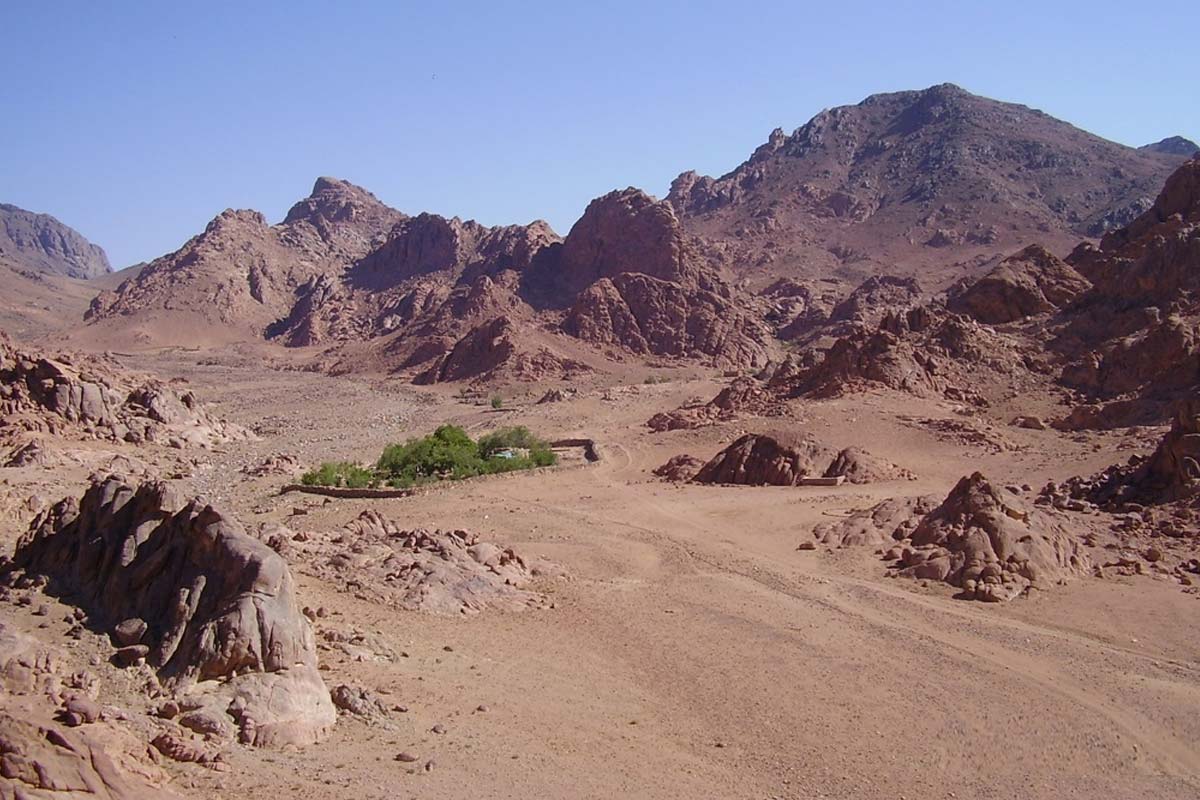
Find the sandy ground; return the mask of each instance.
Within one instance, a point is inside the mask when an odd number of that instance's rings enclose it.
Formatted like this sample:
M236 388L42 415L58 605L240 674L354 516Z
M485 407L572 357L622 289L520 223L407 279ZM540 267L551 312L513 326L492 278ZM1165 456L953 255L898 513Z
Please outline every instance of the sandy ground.
M965 420L947 405L882 393L800 405L790 423L837 447L860 445L917 473L915 482L800 489L673 486L649 473L676 452L707 458L742 432L769 424L751 419L698 431L651 434L644 420L693 396L710 397L721 384L712 374L668 372L676 381L645 386L646 369L631 370L620 387L580 386L580 395L563 403L535 405L543 386L508 391L504 412L458 400L453 389L418 390L397 382L261 370L250 356L197 363L195 354L177 352L128 361L131 367L187 378L221 415L257 429L263 439L201 455L182 481L237 512L248 526L280 520L295 530L333 530L371 506L411 527L465 528L561 565L569 577L543 582L553 608L450 619L388 609L300 573L301 603L331 611L315 628L371 633L402 658L358 661L335 651L321 652L325 681L366 686L406 709L379 725L344 717L329 741L301 750L270 753L233 748L228 772L172 765L175 789L194 797L419 798L1194 798L1200 795L1200 602L1175 584L1146 577L1085 579L1000 606L953 600L950 588L889 579L871 549L796 551L814 524L889 496L947 492L960 476L977 469L998 481L1032 484L1088 472L1151 447L1156 433L1071 437L1004 426L1010 407L973 422L995 445L966 443L914 421L933 417ZM604 458L596 465L469 482L416 497L358 502L276 494L286 477L248 478L238 471L272 453L293 453L309 464L335 457L371 461L386 444L450 421L478 432L500 425L525 424L546 437L585 435L601 443ZM82 478L82 467L39 475L0 469L0 478L46 491ZM401 750L435 762L429 771L393 760Z

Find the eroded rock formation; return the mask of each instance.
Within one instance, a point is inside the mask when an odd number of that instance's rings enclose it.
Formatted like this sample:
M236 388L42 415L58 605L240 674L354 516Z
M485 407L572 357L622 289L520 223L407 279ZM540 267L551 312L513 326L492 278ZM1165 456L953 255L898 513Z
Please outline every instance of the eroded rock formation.
M10 577L18 572L49 576L51 590L71 598L122 645L116 656L128 664L142 658L153 667L166 688L177 693L204 695L205 703L234 718L243 742L265 746L312 743L322 737L334 722L333 708L317 667L313 634L296 603L292 578L285 561L269 547L246 534L237 521L210 506L183 497L164 482L130 486L116 476L94 482L81 499L66 498L38 517L19 543L7 571Z
M365 511L342 530L329 535L308 534L305 542L296 544L313 573L348 591L367 593L375 603L381 601L398 608L440 614L473 614L488 608L519 610L540 606L546 602L544 596L528 588L540 566L528 562L514 551L482 540L468 531L406 530L376 512Z
M153 442L183 446L189 444L205 446L251 436L244 428L223 421L208 412L190 391L181 392L161 381L132 375L115 364L98 357L41 354L15 346L0 331L0 435L6 430L81 435L132 443Z
M699 483L710 483L796 486L802 478L822 476L832 454L828 448L808 437L785 432L768 434L747 434L736 440L706 463L696 474L693 480Z
M950 300L948 308L988 324L1003 324L1039 314L1048 313L1064 307L1091 287L1090 282L1069 265L1039 245L1031 245L1003 262L960 294Z
M997 602L1015 598L1031 587L1043 589L1069 577L1085 574L1092 564L1081 539L1050 513L1031 506L1012 493L997 487L978 472L961 479L944 501L917 524L895 567L900 575L940 581L962 588L965 598Z

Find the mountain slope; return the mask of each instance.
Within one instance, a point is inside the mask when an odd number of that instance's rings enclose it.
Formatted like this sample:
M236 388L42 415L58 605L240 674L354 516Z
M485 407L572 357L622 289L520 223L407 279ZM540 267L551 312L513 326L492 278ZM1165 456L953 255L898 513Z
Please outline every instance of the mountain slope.
M90 242L78 232L49 215L31 212L9 204L0 204L0 255L17 267L38 273L45 273L80 279L89 279L108 273L111 269L107 256L102 248Z
M733 268L764 284L776 276L857 280L878 272L921 274L932 285L943 284L1036 240L1057 250L1126 223L1147 208L1168 174L1185 158L1172 152L1144 151L1109 142L1034 109L976 96L948 83L923 90L874 95L856 105L825 110L789 136L777 128L747 161L720 179L685 172L673 182L668 200L678 211L688 232L708 239L714 252Z
M1139 151L1161 154L1174 157L1189 158L1200 152L1200 146L1193 141L1180 136L1172 136L1151 144L1140 147Z
M204 232L185 243L183 247L146 265L137 276L96 297L87 314L92 333L103 338L127 339L164 344L195 344L260 338L269 324L288 314L298 289L317 277L337 274L345 265L369 253L405 215L382 204L368 192L345 181L319 177L310 196L294 205L282 223L270 225L259 211L227 209L210 222Z

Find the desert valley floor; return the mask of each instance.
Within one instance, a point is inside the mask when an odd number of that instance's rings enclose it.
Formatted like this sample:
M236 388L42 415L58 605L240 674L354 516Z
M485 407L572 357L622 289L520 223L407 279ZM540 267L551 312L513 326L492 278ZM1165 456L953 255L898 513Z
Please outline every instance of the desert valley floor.
M946 583L890 577L874 547L798 549L816 525L895 496L945 495L959 478L978 469L998 484L1037 487L1151 452L1166 427L1070 434L1012 427L1012 414L1036 412L1025 397L981 411L882 389L792 404L785 419L747 416L706 428L653 433L644 424L652 414L716 392L726 383L715 370L638 368L583 380L562 402L537 403L548 385L519 384L498 411L443 386L420 388L389 379L264 368L253 347L198 353L181 349L115 356L120 365L186 383L219 415L260 435L205 450L74 443L57 468L0 470L0 488L10 500L0 545L8 553L32 516L18 502L32 494L51 500L74 493L93 471L153 469L238 516L248 530L286 529L299 540L338 529L371 508L407 528L463 529L553 565L531 587L547 599L537 607L450 617L393 609L342 580L324 579L294 563L299 603L311 609L325 684L362 687L383 700L370 715L343 714L325 742L273 751L231 746L218 768L121 756L137 748L109 741L120 763L168 791L191 797L427 798L611 797L698 798L1192 798L1200 796L1200 597L1168 575L1107 569L1006 603L963 602ZM373 460L385 444L428 431L446 421L473 432L520 423L549 438L586 437L597 441L600 459L531 472L475 479L393 499L348 499L279 492L294 477L242 473L273 455L290 454L301 469L327 459ZM650 472L678 452L707 459L742 433L785 424L839 447L860 446L913 472L914 479L861 485L762 487L673 484ZM109 665L107 635L87 633L65 644L69 663L103 675L106 703L144 715L146 674ZM34 636L60 637L69 626L69 606L3 603L4 621Z

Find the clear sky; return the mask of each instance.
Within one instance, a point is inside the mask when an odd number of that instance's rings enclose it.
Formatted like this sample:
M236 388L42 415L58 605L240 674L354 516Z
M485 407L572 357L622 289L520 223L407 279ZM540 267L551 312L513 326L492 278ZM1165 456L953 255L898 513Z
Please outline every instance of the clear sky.
M0 201L53 214L107 249L116 268L176 249L225 207L256 208L277 222L320 174L347 178L409 214L425 210L498 224L544 218L564 234L591 197L633 184L661 197L674 176L687 169L718 175L736 166L777 126L793 130L823 108L858 102L868 94L954 82L975 93L1031 105L1115 141L1137 146L1175 133L1200 139L1200 8L1195 1L987 2L524 2L161 2L0 0Z

